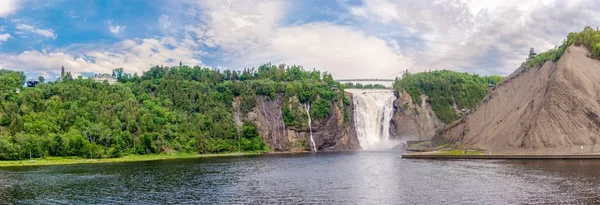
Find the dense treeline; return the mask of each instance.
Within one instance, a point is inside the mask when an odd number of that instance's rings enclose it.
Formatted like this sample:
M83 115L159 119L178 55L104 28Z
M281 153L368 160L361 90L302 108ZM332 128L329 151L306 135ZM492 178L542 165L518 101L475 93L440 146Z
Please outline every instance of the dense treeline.
M394 88L397 91L404 89L411 97L414 103L419 105L423 102L420 97L423 93L428 96L427 102L431 104L433 110L438 118L444 122L449 123L459 118L457 110L466 109L471 109L477 105L488 93L488 85L495 85L501 81L503 77L494 75L481 77L475 74L463 73L446 70L439 71L425 72L413 74L409 73L404 74L402 78L395 81ZM453 106L456 105L456 110Z
M256 69L245 69L241 71L222 71L195 66L153 67L141 75L125 73L122 69L115 69L112 74L120 82L112 85L107 82L99 83L91 79L73 78L70 72L62 71L59 79L54 82L40 83L34 88L22 88L26 76L21 72L0 70L0 159L11 160L51 156L75 156L89 158L117 157L130 154L168 153L172 152L213 153L243 151L264 151L268 150L253 122L245 122L241 128L237 128L233 120L234 110L233 103L235 98L239 98L241 113L246 113L256 106L257 96L265 96L269 101L282 94L288 103L294 98L299 105L310 105L312 118L318 121L329 116L332 103L344 100L343 89L335 90L333 86L340 86L329 74L316 71L305 71L299 66L291 66L266 64ZM307 127L305 111L286 114L286 125L300 128ZM288 106L294 109L303 109L299 106Z
M537 65L541 65L547 61L558 61L568 47L574 44L578 46L584 46L590 50L590 57L595 58L600 58L600 31L593 28L587 25L581 32L572 32L568 34L566 38L561 45L555 48L539 54L533 58L529 59L525 63L527 67L532 67Z

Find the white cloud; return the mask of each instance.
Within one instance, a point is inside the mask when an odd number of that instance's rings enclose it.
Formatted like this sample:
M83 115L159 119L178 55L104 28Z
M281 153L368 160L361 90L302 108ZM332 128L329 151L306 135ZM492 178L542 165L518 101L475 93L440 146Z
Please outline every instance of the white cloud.
M5 17L15 13L20 8L18 0L1 0L0 3L0 17Z
M203 1L202 4L205 14L203 17L207 20L206 24L198 27L205 28L205 44L211 47L219 46L226 51L236 51L251 48L257 48L269 43L269 36L273 36L273 30L279 21L284 15L285 2L277 0L264 0L262 1L234 1L230 2L222 1Z
M110 32L116 35L118 35L122 33L126 27L125 26L117 25L113 25L112 21L108 21L108 28Z
M349 8L349 12L359 20L364 28L371 28L375 22L381 28L389 27L395 29L402 28L411 40L419 43L415 45L400 45L400 50L415 50L414 59L415 63L413 71L432 69L445 69L460 70L485 74L509 74L524 60L530 47L535 47L539 52L553 47L564 39L568 32L579 31L586 25L595 26L600 7L597 1L590 0L560 1L550 0L546 1L530 0L510 0L500 3L492 1L458 0L417 1L403 0L368 0L361 6Z
M162 38L153 38L137 40L125 40L116 44L103 49L93 50L87 50L87 47L83 48L81 52L68 52L55 51L51 52L31 50L17 55L4 54L0 54L0 67L11 69L21 70L29 72L46 73L57 71L63 66L77 75L85 72L102 73L110 73L112 69L122 67L128 72L135 72L140 73L154 65L177 65L181 60L184 64L193 65L201 64L200 61L194 58L196 48L190 46L173 38L167 37Z
M338 77L361 78L372 78L389 77L406 69L412 67L412 61L396 51L384 40L371 36L365 35L362 31L357 31L347 27L337 26L325 23L318 23L279 29L276 37L272 45L272 49L281 57L283 62L300 64L310 68L314 67L329 71Z
M162 25L162 28L167 29L171 27L171 24L172 22L169 16L167 15L161 15L159 18L158 22L161 27Z
M13 37L8 33L4 33L6 34L0 34L0 44L7 41L11 38Z
M400 53L386 40L373 36L347 26L341 26L328 23L317 23L289 26L281 26L280 22L284 17L284 12L288 6L285 1L234 1L230 3L219 1L207 1L202 5L205 14L202 18L208 20L200 27L205 32L201 42L210 47L218 48L221 55L221 66L232 68L253 67L267 62L293 64L299 64L308 69L316 68L322 71L328 71L336 77L348 77L352 78L367 77L382 77L397 73L412 66L411 60ZM202 30L197 32L199 34L203 34Z
M43 36L47 38L57 39L55 38L57 37L53 30L49 29L43 29L37 28L33 26L26 24L25 24L20 23L16 25L16 29L22 32L28 32Z
M294 1L275 0L209 1L188 0L183 7L180 0L168 3L177 5L153 22L161 31L152 38L127 40L111 45L92 44L87 46L72 46L47 52L35 50L26 51L18 55L0 54L0 66L42 73L47 73L63 65L75 72L108 72L115 67L123 67L129 72L142 72L154 64L175 65L182 61L187 64L200 64L199 57L212 60L214 66L236 69L257 66L266 62L293 64L300 64L309 69L315 68L335 74L340 78L385 77L408 69L413 72L434 69L448 69L489 74L509 74L524 60L531 45L540 51L550 48L559 43L568 32L580 30L586 23L596 27L600 6L593 0L578 0L568 1L508 0L501 3L470 0L446 0L424 1L402 0L364 0L360 6L352 6L343 0L339 0L348 11L337 19L323 20L316 22L286 24L295 12ZM17 34L28 32L56 39L55 31L41 29L16 21ZM108 21L108 30L116 35L122 34L126 27Z

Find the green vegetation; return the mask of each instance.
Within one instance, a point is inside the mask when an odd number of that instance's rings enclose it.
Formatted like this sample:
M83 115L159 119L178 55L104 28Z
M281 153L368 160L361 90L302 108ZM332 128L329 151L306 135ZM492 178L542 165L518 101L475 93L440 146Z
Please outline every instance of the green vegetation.
M547 61L558 61L563 54L569 46L574 45L580 46L584 46L590 50L591 54L590 58L600 58L600 31L596 30L589 26L587 26L580 32L575 32L569 33L567 37L560 46L555 48L539 54L533 58L527 60L525 63L526 67L540 66Z
M479 155L484 154L483 152L479 151L471 150L457 149L453 149L451 150L447 150L437 151L430 153L433 155Z
M394 89L397 91L404 89L411 97L414 103L420 105L422 102L421 95L424 94L428 96L427 100L431 105L436 115L436 117L446 123L449 123L460 118L453 106L456 102L457 109L473 109L488 93L488 84L497 85L504 77L494 75L481 77L475 74L463 73L445 70L441 71L424 72L415 74L405 73L401 79L397 79L394 83Z
M264 96L268 100L273 100L282 94L286 100L297 99L297 104L291 109L300 109L299 104L311 104L311 114L316 122L330 115L333 103L343 104L343 88L335 91L334 86L340 86L329 74L316 71L305 71L299 66L290 66L265 64L256 69L245 69L241 71L221 71L197 66L153 67L141 75L125 73L122 68L113 70L113 75L119 83L112 85L106 82L102 83L95 82L91 79L75 78L63 68L59 79L54 82L42 83L33 88L22 88L26 76L21 72L0 70L0 160L14 160L52 157L111 158L134 154L138 155L168 153L218 153L268 151L253 122L245 122L242 128L236 128L233 119L234 109L232 103L236 97L240 99L240 109L244 114L256 107L257 97ZM285 123L289 126L308 127L302 112L288 112Z
M136 162L141 161L153 161L157 160L178 159L212 157L244 156L260 155L260 152L245 152L243 153L232 153L210 154L195 154L189 153L167 154L130 155L117 158L99 159L88 159L77 157L54 157L38 158L31 160L22 160L4 161L0 161L0 167L30 166L54 165L77 164L104 163Z

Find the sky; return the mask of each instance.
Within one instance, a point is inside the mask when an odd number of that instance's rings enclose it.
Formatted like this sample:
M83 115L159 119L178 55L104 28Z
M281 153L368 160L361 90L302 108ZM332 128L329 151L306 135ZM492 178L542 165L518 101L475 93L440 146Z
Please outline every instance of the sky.
M559 45L569 32L581 31L586 24L595 28L600 25L600 0L511 0L499 1L477 0L0 0L0 68L23 71L31 78L42 76L52 80L59 75L61 66L75 75L89 75L95 73L111 73L113 68L123 67L126 72L141 73L154 65L198 65L222 69L239 69L255 67L265 63L301 65L306 69L315 69L329 72L336 78L394 78L404 71L416 72L444 69L488 75L493 74L508 75L526 59L530 47L543 51Z

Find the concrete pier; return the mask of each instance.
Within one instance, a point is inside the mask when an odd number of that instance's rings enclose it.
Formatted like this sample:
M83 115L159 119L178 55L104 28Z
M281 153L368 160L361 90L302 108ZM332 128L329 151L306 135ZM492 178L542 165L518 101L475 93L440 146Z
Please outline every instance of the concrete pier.
M484 155L486 154L478 155L451 155L437 154L415 153L408 154L403 154L401 158L414 159L526 159L539 160L543 159L554 160L558 159L562 160L569 159L600 159L600 155L551 155L547 154L543 155L527 154L498 154Z

